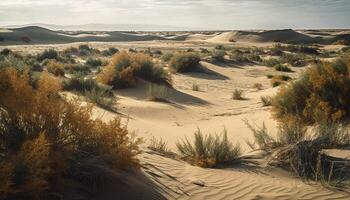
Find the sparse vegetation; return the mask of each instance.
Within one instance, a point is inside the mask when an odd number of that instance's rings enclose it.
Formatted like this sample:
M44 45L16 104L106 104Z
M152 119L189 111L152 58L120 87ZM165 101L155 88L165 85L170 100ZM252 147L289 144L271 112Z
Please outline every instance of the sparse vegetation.
M95 68L102 65L102 60L97 58L93 58L89 57L86 61L86 64L92 67L96 67Z
M172 154L172 153L168 146L166 141L161 138L157 139L156 137L152 137L150 141L150 143L148 147L150 149L157 152L164 154Z
M225 57L224 59L226 52L223 50L215 50L212 52L212 56L211 56L213 61L216 61L221 62L225 61Z
M262 90L263 89L263 85L260 83L256 83L252 86L258 90Z
M306 70L299 79L281 88L278 94L274 99L273 107L276 119L282 120L286 117L295 117L303 119L306 122L312 123L323 117L336 121L344 119L349 116L350 100L350 89L349 84L350 80L349 71L349 56L334 63L329 63L321 62Z
M239 157L241 154L241 149L239 145L233 145L228 139L226 130L220 135L216 134L214 135L210 134L206 135L201 134L203 133L199 130L194 133L194 140L192 144L187 138L177 143L177 148L183 159L189 163L203 167L216 167L220 166L233 164L239 161Z
M92 183L87 181L95 172L95 166L88 163L96 162L105 167L116 170L123 169L138 168L139 164L136 156L139 152L138 145L140 141L133 139L118 118L106 123L99 119L92 119L91 107L82 106L75 100L66 100L60 96L60 85L59 81L46 73L41 76L35 88L31 87L28 71L18 72L13 67L0 69L0 124L0 133L1 137L0 144L0 178L1 197L5 199L46 199L48 192L55 192L55 188L59 187L63 180L71 180L87 187L92 187L92 184L101 184L107 179L107 175L99 172L99 178ZM77 172L88 167L88 171L84 170L77 176Z
M235 89L232 94L232 98L236 100L243 100L244 99L242 95L243 95L243 90L237 89Z
M200 59L198 55L194 53L190 53L180 52L182 53L177 53L171 58L169 66L174 72L188 72L195 71L197 70L199 65Z
M195 91L199 91L200 89L198 84L192 84L192 90Z

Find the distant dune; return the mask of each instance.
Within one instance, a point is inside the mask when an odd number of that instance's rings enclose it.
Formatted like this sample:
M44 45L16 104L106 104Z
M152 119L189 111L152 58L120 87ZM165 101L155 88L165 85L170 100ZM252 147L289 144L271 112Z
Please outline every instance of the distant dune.
M205 41L215 43L244 42L251 42L264 43L269 42L296 43L305 44L309 43L330 44L338 40L345 40L350 42L350 35L349 31L319 31L315 30L309 31L296 31L291 29L262 31L231 31L227 32L223 31L218 31L207 34L195 31L169 32L166 34L162 34L162 32L143 32L142 34L139 32L102 31L75 31L71 32L63 31L55 31L37 26L28 26L28 27L9 29L0 29L0 45L42 44L59 44L77 42L90 42L94 41L99 42L117 42L140 41L168 40L179 41Z

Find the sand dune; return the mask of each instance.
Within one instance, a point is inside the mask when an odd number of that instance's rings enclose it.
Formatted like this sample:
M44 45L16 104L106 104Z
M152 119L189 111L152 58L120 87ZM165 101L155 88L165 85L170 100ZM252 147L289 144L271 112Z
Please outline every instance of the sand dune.
M295 200L299 199L310 200L317 199L319 200L334 199L344 200L349 199L349 194L336 191L329 190L318 184L308 183L304 183L299 179L290 177L282 174L275 169L266 170L253 165L242 165L227 169L206 169L192 166L184 162L158 155L151 151L147 151L140 156L141 161L144 166L143 170L158 186L162 188L162 194L169 199L230 199L283 200Z
M28 27L13 29L8 30L10 31L4 31L0 32L0 37L2 38L2 42L0 44L5 45L28 44L59 44L77 42L87 42L91 41L102 42L129 41L141 41L160 40L164 40L165 38L158 36L149 35L145 34L141 34L121 32L109 32L102 34L85 34L66 34L59 32L52 31L44 28L32 26L33 27Z
M209 39L207 41L221 43L237 41L252 42L274 42L291 43L289 42L298 43L319 43L324 42L324 39L319 37L312 37L308 35L289 29L285 29L287 30L275 30L259 32L249 31L243 31L225 32L219 35Z
M172 32L172 34L162 35L150 32L141 34L134 32L122 32L116 31L106 32L58 32L35 26L29 26L29 27L10 29L0 29L0 45L42 44L59 44L77 42L118 42L141 41L155 41L159 40L180 41L197 41L213 43L251 42L256 43L280 42L285 43L312 43L329 44L339 40L343 40L350 41L350 34L345 31L332 32L322 31L297 31L289 29L283 30L259 31L242 31L220 32L214 32L207 34L200 32Z

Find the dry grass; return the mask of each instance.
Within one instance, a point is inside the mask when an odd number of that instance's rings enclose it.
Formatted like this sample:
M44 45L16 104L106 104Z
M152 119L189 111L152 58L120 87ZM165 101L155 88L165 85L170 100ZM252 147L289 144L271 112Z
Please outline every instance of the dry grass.
M237 89L235 89L232 94L232 99L237 100L243 100L244 99L243 96L243 90Z
M239 161L239 157L241 154L241 150L239 145L234 145L228 141L227 134L226 130L220 135L215 134L203 135L199 129L198 131L194 133L194 141L192 145L187 138L178 143L177 142L177 147L183 159L189 163L203 167L216 167L224 165L228 165L233 164Z
M72 170L78 171L81 166L74 163L83 163L91 159L95 159L113 169L126 169L139 166L138 161L135 156L139 153L138 146L139 140L133 139L117 117L108 123L92 118L91 106L82 106L75 100L64 100L59 94L61 87L58 80L45 73L39 78L36 89L30 85L30 79L28 71L19 74L14 68L0 69L0 126L0 153L1 157L0 162L0 193L2 198L21 199L39 199L44 197L47 191L52 189L55 185L60 184L60 180L64 178L75 179L69 175Z
M150 84L147 91L147 99L151 101L157 101L164 102L168 102L168 100L171 95L171 91L168 87L161 85L154 84Z

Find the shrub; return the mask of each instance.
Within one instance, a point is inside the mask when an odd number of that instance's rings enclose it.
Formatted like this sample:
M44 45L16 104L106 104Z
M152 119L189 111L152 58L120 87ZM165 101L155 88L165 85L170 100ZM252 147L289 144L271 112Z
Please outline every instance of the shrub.
M48 71L49 72L55 75L56 76L64 76L65 74L64 69L64 65L61 63L54 60L49 60L47 64L46 63L46 67Z
M55 59L57 60L59 56L57 51L53 49L48 49L50 50L45 50L45 51L38 55L38 61L42 61L46 59Z
M192 84L192 90L195 91L199 91L200 89L199 90L199 85L197 84Z
M6 48L2 50L1 49L0 55L8 56L8 55L12 53L12 51L10 49Z
M171 79L169 74L162 68L154 65L151 57L145 54L139 53L128 53L123 51L118 53L113 56L111 61L109 65L105 67L103 71L97 76L97 80L103 84L110 85L116 88L125 88L134 86L136 83L136 76L145 80L157 83L163 83L170 84Z
M100 107L109 110L113 110L113 107L116 102L116 100L113 95L112 97L111 94L111 87L100 85L97 86L99 87L94 87L89 90L85 90L84 92L84 96L90 101L93 103L95 103Z
M249 61L242 51L238 50L233 50L232 52L231 50L230 59L231 59L236 62L247 62Z
M284 65L278 64L279 65L275 65L274 67L276 71L288 72L292 72L291 68L289 68L289 67Z
M207 49L205 48L200 48L200 53L206 54L211 52Z
M69 73L74 74L78 73L79 74L89 74L91 72L90 67L91 66L80 64L67 64L64 66L65 70L69 71Z
M193 53L177 53L171 58L169 66L175 72L189 72L194 71L198 68L200 60L199 56L197 54Z
M224 59L226 52L223 50L215 50L212 52L212 56L211 56L213 61L216 61L221 62L225 61L225 57Z
M272 104L272 98L268 96L261 96L260 98L263 105L264 106L271 106Z
M167 154L172 153L171 151L168 147L167 142L162 139L163 138L158 139L154 137L152 137L150 141L150 143L148 147L148 148L152 150L163 154Z
M271 79L275 76L271 74L268 74L265 76L269 79Z
M97 67L102 65L102 60L97 58L96 59L94 58L89 57L86 61L86 64L92 67Z
M171 93L171 91L165 86L153 84L151 84L148 86L147 95L147 99L151 101L156 101L167 102L169 97L170 97Z
M21 57L18 57L14 55L9 54L11 55L6 56L0 55L0 69L7 68L11 67L17 69L17 71L19 71L23 72L28 66L28 65L25 59Z
M173 56L173 54L171 53L167 53L165 54L164 54L161 56L161 60L165 62L169 62Z
M239 145L234 145L228 141L227 134L226 130L220 135L215 134L203 135L199 129L194 134L194 141L192 145L187 138L183 140L176 144L177 148L181 155L184 160L192 164L197 165L203 167L216 167L222 165L228 165L233 164L239 161L239 157L241 154L241 150Z
M79 45L78 49L81 50L89 51L92 49L88 46L90 45L84 44L80 45Z
M262 90L263 89L263 85L260 83L256 83L252 86L258 90Z
M304 66L308 63L306 61L306 56L304 54L296 53L298 54L290 53L284 53L281 58L283 62L287 63L293 66L298 67Z
M2 199L45 199L48 191L52 191L56 188L62 188L62 180L72 180L84 185L88 184L73 174L88 166L92 171L85 171L86 178L92 175L101 167L87 164L94 160L101 165L110 169L126 169L140 166L135 156L139 153L138 146L139 140L132 139L118 117L107 123L92 117L92 111L90 106L83 106L77 103L76 99L66 100L60 96L60 85L57 79L45 73L40 77L37 87L33 88L29 83L30 76L27 72L19 73L13 68L0 69L0 122L1 147L0 174L1 179L0 186ZM99 184L97 179L93 184Z
M243 96L243 90L237 89L235 89L232 94L232 98L236 100L243 100L242 94Z
M306 122L312 123L316 121L320 118L327 118L336 121L346 119L350 113L349 107L350 109L350 89L349 85L350 81L349 70L349 57L346 57L334 63L328 63L322 62L315 65L305 71L299 79L281 88L279 92L273 100L273 108L276 119L283 120L284 117L297 117L302 119Z

